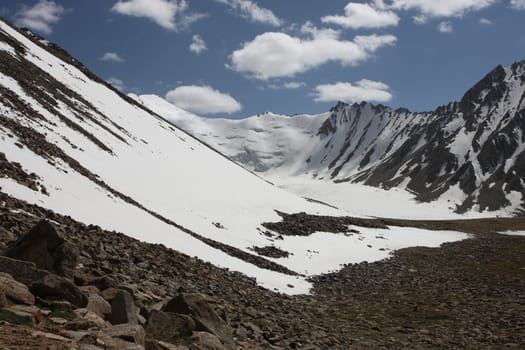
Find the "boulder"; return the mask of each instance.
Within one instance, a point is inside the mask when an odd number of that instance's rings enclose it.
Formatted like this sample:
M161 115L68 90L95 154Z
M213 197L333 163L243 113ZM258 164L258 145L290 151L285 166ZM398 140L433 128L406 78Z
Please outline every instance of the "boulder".
M108 328L103 331L103 333L113 338L118 338L123 340L141 345L145 345L145 339L146 333L143 327L139 325L123 324L118 324L120 325L115 325Z
M87 309L88 310L96 314L100 317L104 319L106 319L109 314L110 316L111 312L111 306L105 299L98 295L91 295L88 299L88 303L86 307Z
M32 285L32 282L41 278L50 273L47 271L36 268L35 264L30 262L19 260L14 259L2 256L0 256L0 272L8 273L10 275L16 280L28 286Z
M139 324L138 319L138 310L130 293L124 290L119 290L115 296L111 303L111 314L109 320L113 325L127 323L136 325Z
M75 269L79 258L79 252L76 247L61 236L50 222L46 220L42 220L37 225L32 228L30 232L23 236L5 251L4 255L15 259L33 262L37 268L46 270L68 278L73 278Z
M42 298L56 298L65 300L78 307L85 307L88 302L88 298L82 293L80 289L69 280L54 274L47 274L32 284L30 288L31 292Z
M3 290L6 296L16 302L21 303L28 305L33 305L35 302L35 298L33 294L29 290L27 286L17 281L10 275L6 273L0 272L0 286Z
M88 285L94 286L98 288L101 291L111 288L116 288L118 285L116 281L112 278L109 276L105 275L100 277L95 278L88 282Z
M110 324L94 313L84 308L74 310L75 318L69 322L65 325L65 329L72 331L78 331L85 330L96 327L101 329L106 328L110 326Z
M146 331L148 338L152 338L158 340L168 342L176 341L180 339L189 338L196 327L195 323L190 316L153 310L151 313L146 326Z
M233 346L227 348L223 344L220 339L216 336L210 333L206 332L194 332L191 338L191 342L190 349L193 350L223 350L234 349Z
M181 293L176 297L169 301L163 309L164 312L171 312L190 316L196 322L196 331L201 331L208 332L216 336L228 347L233 347L233 329L213 310L204 296L200 294L191 294Z
M21 316L27 316L32 317L35 323L37 324L43 320L45 316L49 314L49 311L42 310L38 307L34 305L25 305L18 304L14 305L7 305L6 309Z
M101 292L100 291L97 287L88 285L81 285L83 286L79 286L79 288L82 292L88 296L97 295L101 296ZM77 286L79 285L75 282L75 283Z
M102 290L101 294L104 299L109 302L112 302L114 298L115 298L119 291L119 289L115 288L107 288L109 289Z

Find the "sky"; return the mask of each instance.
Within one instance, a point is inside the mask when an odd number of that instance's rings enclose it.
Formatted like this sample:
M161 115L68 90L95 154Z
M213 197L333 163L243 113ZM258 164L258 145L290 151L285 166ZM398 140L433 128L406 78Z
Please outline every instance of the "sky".
M413 111L428 111L451 101L459 100L468 89L498 64L507 65L525 59L525 0L369 0L365 1L321 0L79 0L4 0L0 5L0 14L20 27L26 27L64 48L96 74L126 93L159 95L180 107L195 113L212 117L241 118L268 111L283 114L314 114L327 111L340 100L350 103L363 101L407 108Z

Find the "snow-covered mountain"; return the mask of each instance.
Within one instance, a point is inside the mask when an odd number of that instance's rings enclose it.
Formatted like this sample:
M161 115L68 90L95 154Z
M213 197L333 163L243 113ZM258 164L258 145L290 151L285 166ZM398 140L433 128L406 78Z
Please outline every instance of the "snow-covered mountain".
M275 210L284 213L304 213L342 217L349 213L286 192L248 171L209 146L176 127L155 113L109 86L60 48L29 32L19 30L0 20L0 190L7 195L47 208L85 223L98 225L107 230L116 230L144 241L161 244L220 266L247 274L266 287L289 293L305 293L310 285L306 276L338 269L342 263L385 258L391 250L413 245L437 246L444 241L465 238L463 234L447 232L443 233L412 229L358 227L359 234L316 233L310 236L282 236L266 228L264 223L279 222L282 218ZM270 257L260 252L269 247L288 253L280 257ZM0 203L0 211L8 211L4 203Z
M351 105L339 103L327 113L313 116L281 116L268 113L236 121L221 119L204 119L169 108L169 104L154 96L135 97L149 107L220 150L249 169L262 172L264 177L283 179L307 176L312 179L340 183L344 182L359 183L386 189L397 188L405 189L413 193L418 201L427 202L438 200L450 202L456 212L488 212L523 213L525 198L525 60L508 67L498 66L467 92L461 100L438 108L434 112L415 113L403 108L395 110L385 106L365 103Z
M216 118L204 118L188 112L155 95L139 95L129 94L132 98L173 122L177 126L221 151L250 170L263 173L273 169L283 167L296 162L304 156L304 146L309 143L323 123L329 117L329 113L317 115L296 115L291 117L275 114L268 112L240 120Z

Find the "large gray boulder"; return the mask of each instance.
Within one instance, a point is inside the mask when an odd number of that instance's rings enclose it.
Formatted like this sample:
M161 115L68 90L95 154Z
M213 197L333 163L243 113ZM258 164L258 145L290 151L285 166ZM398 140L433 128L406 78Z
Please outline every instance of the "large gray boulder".
M67 278L73 278L75 268L77 264L79 256L79 252L77 248L60 235L52 224L46 220L42 220L25 235L18 240L12 245L5 250L4 255L15 259L33 262L37 268L46 270Z
M146 327L146 332L149 338L167 342L172 342L189 338L195 329L195 323L190 316L153 310L150 315Z
M111 313L109 317L109 320L113 325L126 323L135 325L139 325L138 316L138 309L135 304L132 295L128 292L124 290L119 290L115 296L111 303Z
M73 283L67 279L57 275L49 273L50 274L44 276L40 279L31 284L30 289L32 293L42 298L51 298L62 299L67 301L79 308L87 307L88 301L88 297Z
M233 337L233 331L231 327L213 310L205 296L197 293L190 294L182 293L177 296L168 302L162 310L164 312L168 312L190 316L195 322L196 326L195 330L211 333L220 339L226 348L233 348L234 344Z
M66 300L77 307L86 307L88 299L76 285L68 279L38 268L37 268L33 262L18 260L2 256L0 256L0 272L4 272L10 274L15 280L28 286L31 293L38 297L62 300Z
M0 289L3 289L4 295L8 297L16 302L21 303L28 305L33 305L35 302L35 298L29 290L27 286L17 281L10 275L4 272L0 272ZM0 301L0 307L4 306Z

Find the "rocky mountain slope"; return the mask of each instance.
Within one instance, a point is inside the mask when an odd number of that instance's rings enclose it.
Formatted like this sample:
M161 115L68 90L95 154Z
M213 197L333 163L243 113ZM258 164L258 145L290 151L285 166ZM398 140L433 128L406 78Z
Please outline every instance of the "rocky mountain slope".
M0 347L4 349L154 350L307 349L479 349L524 348L524 278L520 278L524 265L525 238L496 233L525 229L524 219L501 219L455 222L414 222L348 217L346 212L284 192L237 165L213 149L180 130L150 110L112 89L59 47L0 20ZM441 246L442 241L463 240Z
M153 350L336 349L521 349L525 344L525 306L522 301L525 296L525 279L521 278L525 264L525 237L497 234L503 231L525 229L525 219L500 219L436 222L386 221L372 220L368 224L424 227L437 230L452 229L469 232L472 238L435 248L411 248L398 251L386 261L345 265L341 271L313 278L313 294L291 296L274 293L258 286L255 280L156 244L140 242L120 233L81 223L36 205L25 202L0 192L0 343L4 349L72 350ZM302 215L289 218L277 228L280 232L295 231L313 220L318 224L322 219ZM327 221L334 230L341 224L339 217Z
M3 193L71 217L78 221L125 233L132 237L152 243L163 244L179 251L256 278L259 284L269 289L292 294L307 293L311 287L308 276L338 270L343 263L378 260L388 257L391 251L413 245L438 246L445 241L463 239L466 235L456 232L433 232L417 229L400 229L381 227L361 227L353 222L340 227L340 232L317 232L309 236L284 235L267 228L266 224L281 221L284 214L303 212L308 214L340 217L350 215L345 211L289 193L263 180L130 98L121 94L103 82L62 49L29 32L19 30L0 20L0 188Z
M171 110L155 97L143 96L139 98L143 103L191 133L199 136L248 168L266 173L262 176L287 178L305 174L313 178L326 181L359 183L384 188L402 188L414 193L419 201L428 202L438 200L454 202L458 213L469 211L493 211L505 208L508 213L522 214L525 198L525 168L525 60L508 67L498 66L467 92L461 100L438 108L432 112L417 113L402 109L394 110L385 106L365 103L349 105L339 102L329 113L312 116L281 116L265 114L238 121L208 120Z

